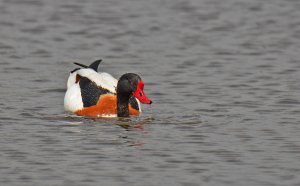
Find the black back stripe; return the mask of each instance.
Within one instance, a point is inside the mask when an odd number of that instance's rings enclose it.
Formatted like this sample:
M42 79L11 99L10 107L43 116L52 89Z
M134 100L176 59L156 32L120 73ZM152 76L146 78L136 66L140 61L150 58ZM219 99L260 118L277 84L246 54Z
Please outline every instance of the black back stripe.
M79 83L81 91L82 100L84 108L85 107L89 107L97 104L98 101L100 96L103 94L109 93L109 91L98 86L92 81L85 77L81 77Z

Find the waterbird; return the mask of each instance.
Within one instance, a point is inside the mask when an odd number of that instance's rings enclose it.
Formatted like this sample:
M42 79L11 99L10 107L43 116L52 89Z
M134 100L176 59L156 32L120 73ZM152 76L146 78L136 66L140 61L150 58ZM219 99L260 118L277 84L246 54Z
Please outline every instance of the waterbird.
M95 61L88 66L77 62L73 63L83 68L76 68L70 72L67 82L67 90L64 99L64 106L65 110L80 116L97 117L128 117L131 115L138 115L142 112L140 103L147 104L152 104L152 101L148 98L144 92L144 82L139 75L132 73L125 73L118 80L108 73L104 72L98 72L98 67L102 60L100 59Z

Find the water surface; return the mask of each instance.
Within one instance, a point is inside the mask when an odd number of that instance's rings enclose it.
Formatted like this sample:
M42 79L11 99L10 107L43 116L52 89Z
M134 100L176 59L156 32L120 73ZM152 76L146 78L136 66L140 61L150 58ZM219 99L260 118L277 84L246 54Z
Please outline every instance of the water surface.
M124 0L47 1L43 0L0 0L0 181L1 185L124 185L141 186L171 185L178 186L213 185L300 185L300 180L300 52L300 2L295 0L254 0L250 1L236 0ZM145 91L154 102L151 107L144 106L142 116L128 120L110 119L94 119L78 117L63 111L63 100L68 72L74 68L73 61L88 64L99 58L104 59L99 69L118 77L127 72L139 73L145 82Z

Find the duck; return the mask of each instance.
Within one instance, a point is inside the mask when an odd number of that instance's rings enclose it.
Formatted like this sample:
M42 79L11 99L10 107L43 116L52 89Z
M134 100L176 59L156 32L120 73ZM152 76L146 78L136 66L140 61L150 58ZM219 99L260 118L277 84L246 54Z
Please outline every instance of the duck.
M67 88L64 99L64 107L66 111L71 112L79 116L96 117L126 117L141 115L141 104L152 104L152 102L144 92L144 82L138 74L132 73L124 73L118 80L108 73L104 72L98 72L98 67L102 61L101 59L95 61L88 66L80 63L75 62L73 63L83 68L76 68L70 72L67 82Z

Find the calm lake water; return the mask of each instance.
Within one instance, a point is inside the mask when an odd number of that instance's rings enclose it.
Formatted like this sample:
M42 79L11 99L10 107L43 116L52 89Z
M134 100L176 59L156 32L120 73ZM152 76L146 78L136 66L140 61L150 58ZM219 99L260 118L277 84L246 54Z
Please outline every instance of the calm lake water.
M1 185L17 185L36 186L47 185L94 186L104 185L121 186L145 186L170 185L175 186L222 185L235 186L288 185L300 185L300 4L298 0L114 0L77 0L69 1L51 0L0 0L0 181ZM75 61L87 64L99 58L104 60L99 69L118 77L127 72L139 73L145 82L145 91L154 102L151 106L143 105L143 115L128 120L112 119L94 119L78 117L64 111L63 100L68 74L75 66L71 63Z

